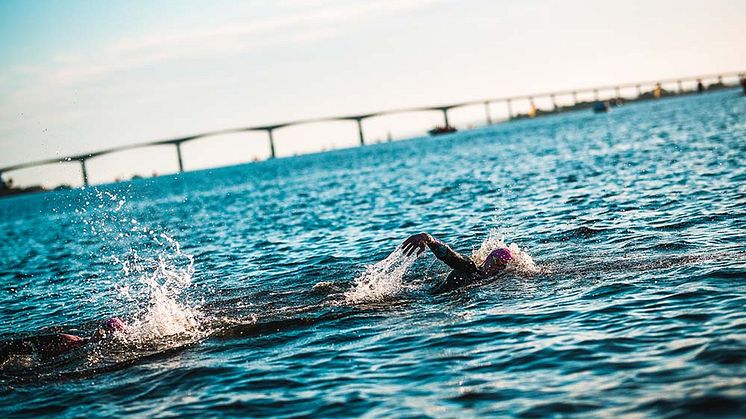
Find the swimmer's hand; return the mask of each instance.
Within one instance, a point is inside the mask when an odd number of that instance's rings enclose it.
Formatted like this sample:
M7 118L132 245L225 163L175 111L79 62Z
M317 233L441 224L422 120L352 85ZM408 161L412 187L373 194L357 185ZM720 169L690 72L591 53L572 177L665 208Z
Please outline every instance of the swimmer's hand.
M406 256L410 256L416 252L417 256L421 255L429 244L434 242L434 238L427 233L420 233L412 236L405 240L402 244L402 250Z

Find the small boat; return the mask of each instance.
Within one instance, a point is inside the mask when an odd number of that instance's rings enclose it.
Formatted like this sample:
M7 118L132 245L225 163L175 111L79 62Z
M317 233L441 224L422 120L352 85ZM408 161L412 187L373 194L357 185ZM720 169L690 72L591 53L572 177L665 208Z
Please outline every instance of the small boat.
M593 104L593 105L592 109L594 113L604 113L609 111L609 106L606 102L598 101Z
M436 135L440 135L452 133L457 131L456 127L450 126L436 126L436 127L428 131L429 135L436 136Z

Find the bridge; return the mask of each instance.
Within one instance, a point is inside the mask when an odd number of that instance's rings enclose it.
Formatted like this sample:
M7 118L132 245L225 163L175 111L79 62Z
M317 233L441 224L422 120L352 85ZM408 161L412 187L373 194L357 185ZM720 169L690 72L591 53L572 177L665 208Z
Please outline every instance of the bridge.
M528 101L532 109L536 109L535 101L539 99L549 99L554 110L558 110L558 97L566 97L572 100L571 108L578 104L578 95L592 93L594 102L601 100L603 92L612 93L605 99L622 99L621 89L636 88L637 99L643 95L643 87L649 88L675 85L673 91L680 94L696 91L684 89L684 83L693 82L702 83L713 82L722 87L728 79L737 81L746 77L746 72L731 72L633 83L619 84L506 97L489 98L432 106L393 109L361 114L303 119L273 124L225 129L176 138L158 140L127 145L81 154L17 164L0 168L0 177L5 173L30 167L73 162L80 165L83 184L89 186L87 162L92 159L104 155L122 151L153 146L170 145L174 146L176 152L179 173L184 171L181 145L192 140L221 135L248 132L267 132L271 159L276 157L273 132L287 127L321 122L340 121L356 122L360 146L366 145L363 121L386 115L416 112L442 112L444 127L451 127L448 116L450 110L462 107L478 105L484 106L486 117L486 124L492 125L490 105L503 103L507 108L508 121L516 116L513 110L513 104L518 101Z

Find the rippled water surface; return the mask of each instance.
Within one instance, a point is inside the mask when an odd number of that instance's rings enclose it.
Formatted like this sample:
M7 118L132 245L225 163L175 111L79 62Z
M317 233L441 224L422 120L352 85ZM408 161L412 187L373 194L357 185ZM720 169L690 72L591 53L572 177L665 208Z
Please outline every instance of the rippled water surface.
M604 115L575 113L509 123L437 138L425 138L77 190L0 199L0 342L57 331L89 336L102 319L118 314L130 324L127 335L84 347L49 360L14 357L0 368L0 415L37 415L368 416L599 415L745 415L746 406L746 98L735 90L624 106ZM438 296L427 291L449 271L431 255L408 259L396 247L411 234L427 231L475 259L499 241L511 244L519 259L498 277Z

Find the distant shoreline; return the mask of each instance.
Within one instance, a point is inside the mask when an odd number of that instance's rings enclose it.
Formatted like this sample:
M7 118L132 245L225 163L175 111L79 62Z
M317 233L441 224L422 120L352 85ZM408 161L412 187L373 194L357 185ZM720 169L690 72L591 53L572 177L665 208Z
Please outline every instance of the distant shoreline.
M612 107L621 106L627 103L642 102L667 98L686 96L698 95L730 89L735 89L736 86L727 85L723 83L716 83L708 86L701 92L694 90L680 92L672 91L661 88L658 98L655 95L654 90L647 91L634 98L616 98L601 100L595 100L578 102L574 105L562 106L550 110L536 109L535 115L531 115L527 113L514 115L513 118L507 121L522 119L529 119L541 116L550 115L566 112L584 110L591 110L596 103L600 102L608 104Z

